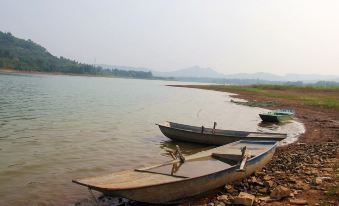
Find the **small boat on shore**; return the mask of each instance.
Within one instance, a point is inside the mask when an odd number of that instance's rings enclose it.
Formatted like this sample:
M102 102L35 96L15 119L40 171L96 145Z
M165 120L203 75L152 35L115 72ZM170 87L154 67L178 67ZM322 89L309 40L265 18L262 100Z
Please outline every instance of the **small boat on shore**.
M240 140L268 140L281 141L287 137L287 133L276 133L254 132L241 131L227 130L215 129L215 123L214 128L209 128L186 125L172 122L165 122L160 124L157 124L164 135L173 140L204 144L219 146L234 142Z
M180 202L186 198L201 194L206 192L223 186L228 183L244 178L246 175L250 175L256 171L261 170L271 159L275 151L277 145L277 141L247 141L243 140L184 157L180 154L183 157L162 164L138 169L112 173L107 175L77 180L73 180L73 182L87 187L91 190L95 190L101 192L105 195L125 198L141 202L158 204L161 203L173 203Z
M260 118L265 122L280 122L288 120L293 118L294 112L293 110L287 109L278 109L280 110L275 110L270 112L259 114Z

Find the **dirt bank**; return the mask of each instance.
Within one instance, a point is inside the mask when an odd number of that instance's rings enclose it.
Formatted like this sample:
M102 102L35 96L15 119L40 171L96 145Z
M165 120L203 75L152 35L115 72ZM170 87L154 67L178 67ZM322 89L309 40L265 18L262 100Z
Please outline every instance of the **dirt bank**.
M281 108L293 108L296 112L296 117L305 124L306 132L300 136L298 141L290 145L278 149L273 159L263 170L244 180L225 187L211 194L181 204L181 206L194 205L216 205L220 206L232 204L241 191L250 194L249 198L254 198L254 205L294 205L298 204L319 205L339 205L338 168L339 163L338 158L339 122L339 110L335 108L326 108L317 106L307 105L300 101L275 97L268 97L264 95L244 91L237 94L236 97L252 102L273 102L264 108L272 109Z

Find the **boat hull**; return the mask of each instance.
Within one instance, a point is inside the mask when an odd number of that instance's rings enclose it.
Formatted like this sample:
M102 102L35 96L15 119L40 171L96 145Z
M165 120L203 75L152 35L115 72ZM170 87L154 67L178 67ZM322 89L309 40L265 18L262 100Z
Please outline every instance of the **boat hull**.
M180 181L144 187L122 190L112 190L101 188L89 187L95 190L99 191L106 195L113 196L123 197L141 202L151 203L158 204L163 203L161 204L180 202L186 198L201 194L211 190L219 188L223 186L228 183L244 178L246 176L250 175L256 171L261 170L272 158L275 151L276 145L275 145L266 152L260 155L253 158L247 162L246 173L237 171L237 167L233 167L216 173L194 178L191 178Z
M262 120L262 121L267 122L280 122L288 120L292 118L292 115L277 115L263 114L259 114L259 115Z
M286 138L286 134L278 134L280 135L274 134L265 136L259 135L245 136L220 135L209 133L201 133L183 130L181 130L169 127L162 125L158 125L162 133L167 137L173 140L177 141L181 141L193 143L204 144L210 145L219 146L231 143L236 141L243 140L267 140L280 141Z

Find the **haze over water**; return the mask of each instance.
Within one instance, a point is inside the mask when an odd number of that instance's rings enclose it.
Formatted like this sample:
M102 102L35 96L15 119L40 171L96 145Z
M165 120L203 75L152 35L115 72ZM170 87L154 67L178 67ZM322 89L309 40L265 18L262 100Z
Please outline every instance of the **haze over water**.
M59 205L72 204L83 199L89 198L86 188L71 183L71 179L89 176L94 176L131 168L139 167L168 160L170 159L165 153L165 148L172 148L176 144L181 146L185 155L204 149L203 146L178 142L174 143L162 135L155 123L167 120L182 123L200 126L212 127L214 120L218 123L217 128L240 130L286 132L291 138L304 130L301 124L296 122L272 128L264 128L257 125L261 122L257 114L266 110L238 105L229 102L230 98L226 93L182 88L166 87L174 82L93 77L58 76L48 75L0 75L0 205Z

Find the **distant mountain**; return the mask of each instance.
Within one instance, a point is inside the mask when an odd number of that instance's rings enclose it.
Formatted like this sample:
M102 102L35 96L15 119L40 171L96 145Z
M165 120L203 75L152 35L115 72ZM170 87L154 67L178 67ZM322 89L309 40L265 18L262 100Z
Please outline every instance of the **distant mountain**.
M230 74L226 75L218 72L210 68L203 68L198 66L194 66L169 72L161 72L152 70L148 68L111 65L100 64L99 66L105 69L116 69L128 71L140 71L147 72L151 71L154 76L158 77L167 78L172 77L172 79L180 81L206 82L215 83L219 83L226 82L240 84L258 84L262 83L266 84L270 84L286 82L296 82L301 81L305 83L315 83L319 81L328 81L339 82L339 75L329 75L307 74L299 74L289 73L285 75L278 75L270 73L261 72L253 73L242 73Z
M181 69L175 71L167 72L161 72L153 71L153 75L155 76L166 77L181 77L200 78L224 78L225 76L226 75L217 72L210 68L204 68L197 66L192 66L192 67Z
M311 81L339 81L339 75L327 75L309 74L286 74L284 77L285 80L294 81L306 81L304 82Z

